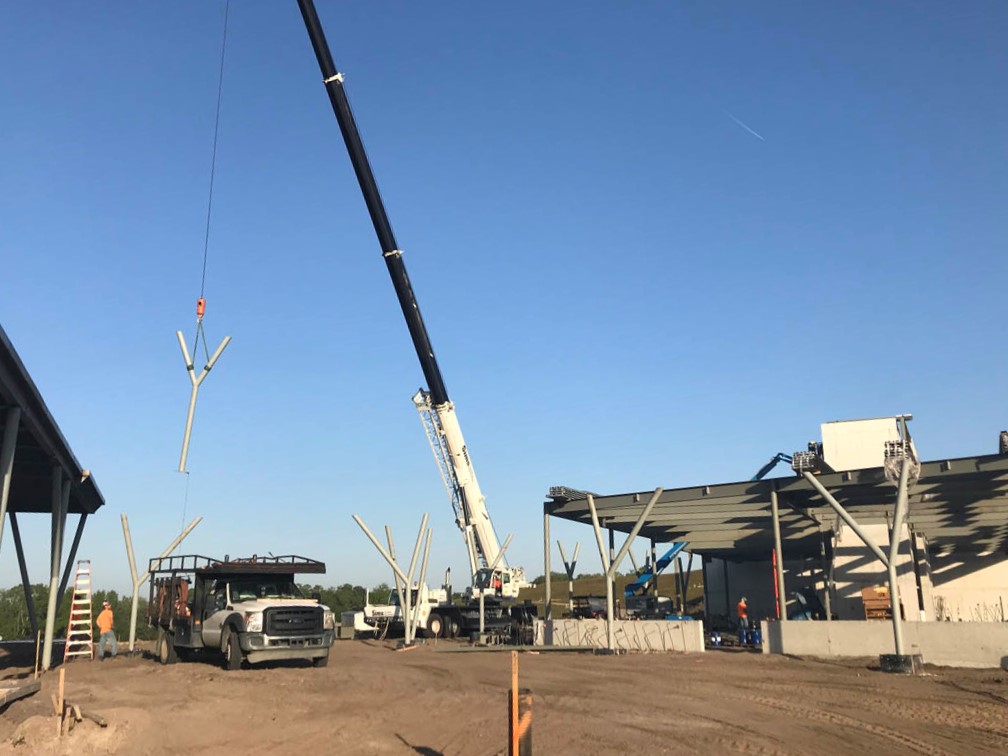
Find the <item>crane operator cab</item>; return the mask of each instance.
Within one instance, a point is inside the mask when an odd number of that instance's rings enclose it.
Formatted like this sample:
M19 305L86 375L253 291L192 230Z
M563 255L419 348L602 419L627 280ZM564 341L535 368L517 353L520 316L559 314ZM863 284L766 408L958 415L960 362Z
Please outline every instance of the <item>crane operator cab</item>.
M495 569L481 568L476 572L474 583L474 596L478 596L482 593L486 597L516 597L518 585L512 581L510 572L505 569Z

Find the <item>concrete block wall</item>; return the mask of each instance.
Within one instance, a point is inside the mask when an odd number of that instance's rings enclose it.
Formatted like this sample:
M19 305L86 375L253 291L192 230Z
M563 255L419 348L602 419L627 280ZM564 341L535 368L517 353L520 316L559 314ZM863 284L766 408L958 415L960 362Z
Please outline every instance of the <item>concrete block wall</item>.
M957 622L1008 622L1008 554L961 554L931 554L932 599L935 619Z
M617 649L629 651L649 652L704 652L704 637L703 622L694 621L641 620L637 621L617 620L614 624L614 640ZM560 619L545 622L545 646L607 648L606 621L597 619Z
M855 621L811 622L804 621L780 622L763 622L763 652L820 657L868 657L894 653L893 629L890 621ZM996 668L1008 663L1008 623L977 622L967 623L926 622L907 622L902 626L906 653L921 654L925 662L941 666Z

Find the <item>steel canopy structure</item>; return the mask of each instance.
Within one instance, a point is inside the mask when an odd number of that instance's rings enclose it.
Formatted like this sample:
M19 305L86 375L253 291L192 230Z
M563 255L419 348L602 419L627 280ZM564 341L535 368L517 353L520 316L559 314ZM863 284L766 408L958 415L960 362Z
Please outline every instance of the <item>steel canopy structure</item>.
M638 533L657 542L688 541L690 551L706 556L744 561L762 559L775 547L770 494L776 490L780 505L779 519L781 536L793 556L818 557L820 553L820 533L836 529L837 516L808 481L798 476L664 490ZM1008 454L998 454L923 462L919 478L909 495L907 523L926 537L936 552L955 551L971 553L1008 552ZM815 476L860 523L886 523L894 511L895 487L881 467ZM628 534L642 513L651 491L593 497L600 526ZM586 493L555 487L544 505L544 515L592 525Z
M51 515L50 586L42 667L50 667L55 613L68 581L86 519L104 505L104 498L90 473L80 465L5 331L0 326L0 482L0 546L8 511L32 629L37 631L30 585L17 517L24 513L47 513ZM78 514L79 518L64 572L60 581L65 523L67 513Z

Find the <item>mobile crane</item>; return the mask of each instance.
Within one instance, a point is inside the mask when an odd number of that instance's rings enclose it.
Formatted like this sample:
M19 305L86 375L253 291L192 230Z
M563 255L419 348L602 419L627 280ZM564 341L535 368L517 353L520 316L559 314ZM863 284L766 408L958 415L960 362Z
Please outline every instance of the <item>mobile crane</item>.
M458 420L453 402L449 398L399 247L393 232L343 85L343 75L337 71L327 41L312 0L298 0L298 4L323 77L323 81L369 213L428 388L421 388L412 399L420 415L466 545L471 577L470 596L475 598L482 594L504 598L516 598L520 588L528 586L523 568L508 566L501 557L501 547L489 515Z

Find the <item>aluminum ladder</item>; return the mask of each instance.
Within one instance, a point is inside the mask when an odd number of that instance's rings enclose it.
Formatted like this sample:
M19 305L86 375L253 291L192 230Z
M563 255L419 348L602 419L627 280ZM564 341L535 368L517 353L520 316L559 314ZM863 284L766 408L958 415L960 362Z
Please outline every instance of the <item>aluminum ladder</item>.
M94 651L93 642L92 599L91 569L89 560L78 560L68 622L64 662L76 657L84 656L93 660Z

